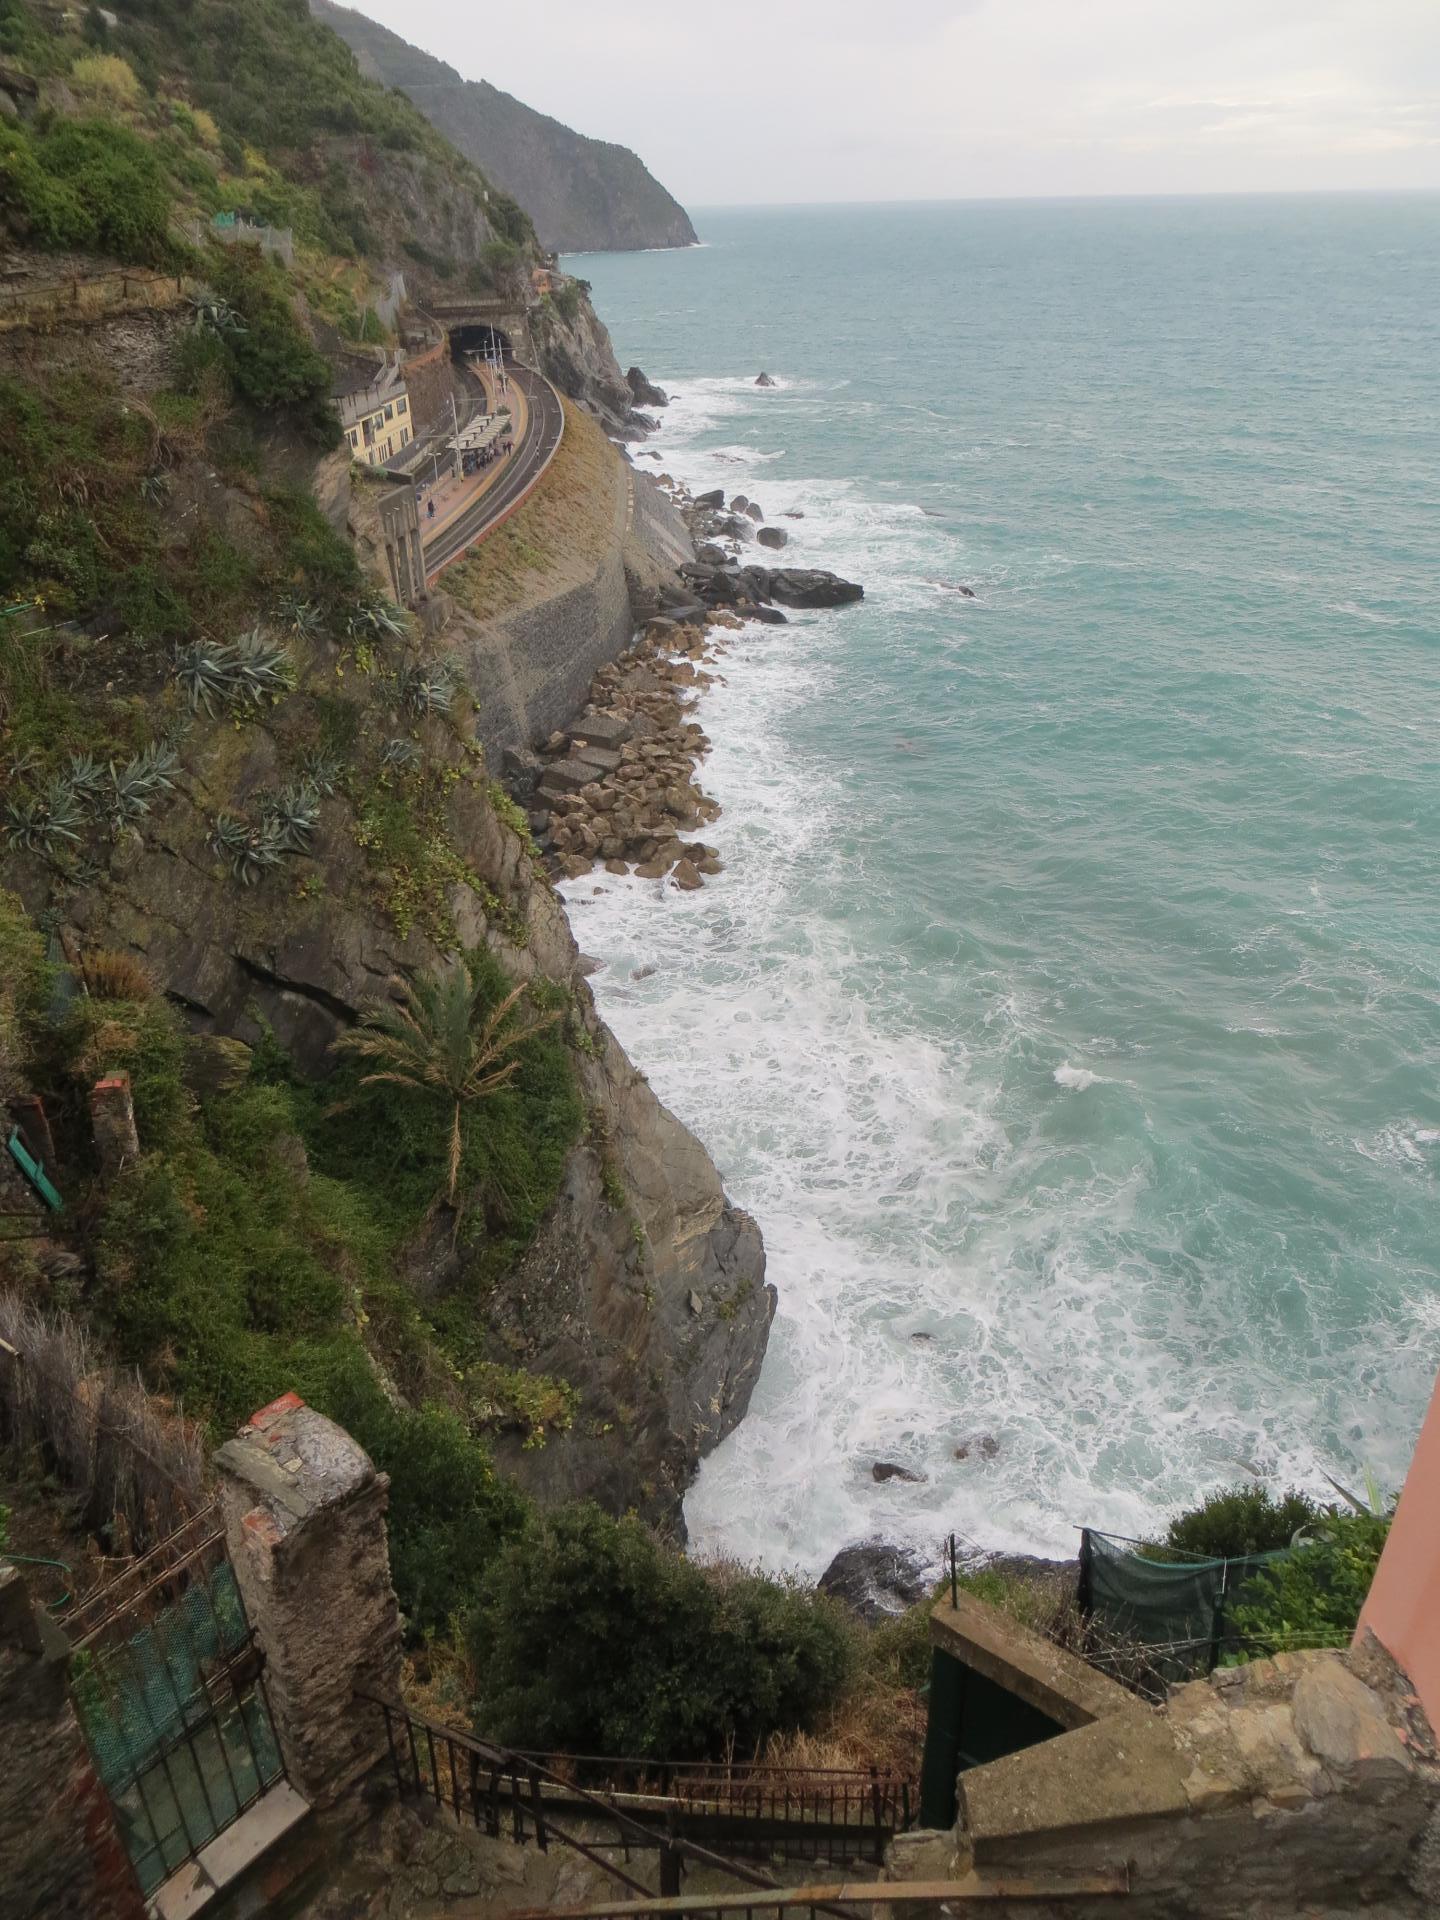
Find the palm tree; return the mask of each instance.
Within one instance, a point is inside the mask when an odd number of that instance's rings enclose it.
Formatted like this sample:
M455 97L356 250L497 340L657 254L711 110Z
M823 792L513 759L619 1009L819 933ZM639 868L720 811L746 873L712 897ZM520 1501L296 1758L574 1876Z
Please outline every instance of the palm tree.
M439 1095L453 1107L449 1149L447 1201L453 1208L462 1155L461 1117L464 1106L491 1095L510 1082L520 1064L515 1050L560 1019L561 1009L512 1023L511 1017L526 988L517 985L495 1008L486 1010L486 983L469 956L462 956L448 972L412 982L395 978L400 1000L372 1011L359 1026L336 1039L335 1050L377 1063L376 1070L363 1074L359 1085L392 1084Z

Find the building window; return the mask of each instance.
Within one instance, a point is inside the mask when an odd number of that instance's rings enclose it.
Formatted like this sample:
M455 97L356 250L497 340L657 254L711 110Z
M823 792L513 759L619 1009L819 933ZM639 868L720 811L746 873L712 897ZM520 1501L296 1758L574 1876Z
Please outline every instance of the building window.
M386 403L384 407L384 420L388 422L394 418L394 408L392 404Z
M351 428L348 435L349 443L353 449L358 446L358 442L357 429Z
M410 436L407 428L401 428L400 443L402 449L408 444Z
M407 399L403 396L399 396L395 403L397 413L402 415L407 412Z

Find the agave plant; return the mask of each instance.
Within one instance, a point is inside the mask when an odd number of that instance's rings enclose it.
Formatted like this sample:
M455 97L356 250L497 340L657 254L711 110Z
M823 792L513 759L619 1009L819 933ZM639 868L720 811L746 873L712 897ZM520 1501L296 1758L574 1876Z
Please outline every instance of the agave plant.
M256 628L243 635L235 645L235 670L239 689L238 700L257 706L265 699L276 700L294 688L296 677L294 664L286 648L268 643L260 629Z
M313 786L303 780L285 787L279 794L266 796L262 802L262 821L269 840L281 853L306 854L319 819L319 795Z
M114 830L132 823L149 812L151 806L160 795L173 789L172 775L177 761L176 751L164 741L155 741L122 767L110 766L106 780L97 797L97 810L103 810Z
M226 706L258 706L264 699L276 700L295 686L295 669L286 648L269 643L257 627L232 644L198 640L177 652L173 668L193 712L203 707L208 716L215 717L216 702Z
M248 328L243 316L228 302L206 287L190 297L193 314L193 324L197 330L209 330L222 335L247 333Z
M87 753L72 755L67 768L61 778L80 803L98 813L101 809L109 777L109 770Z
M419 746L413 741L397 737L387 741L381 751L380 765L387 768L409 769L419 765L422 756Z
M216 819L211 836L211 846L229 865L232 875L245 886L254 885L268 872L280 865L284 852L268 819L253 827L233 814L222 812Z
M404 608L389 600L377 596L355 603L346 616L346 631L349 638L355 640L370 638L401 638L409 631L409 620Z
M396 677L395 688L400 705L422 717L432 713L448 714L453 703L456 681L454 669L446 660L414 664L402 668Z
M79 800L61 777L50 780L43 792L5 804L5 830L8 841L20 851L52 858L63 850L65 843L78 844L84 821Z
M301 760L301 770L304 783L315 790L323 798L335 794L343 770L338 758L322 749L310 749L303 754Z
M322 631L324 619L321 609L313 603L294 594L283 596L276 604L274 615L276 624L303 637L314 637Z

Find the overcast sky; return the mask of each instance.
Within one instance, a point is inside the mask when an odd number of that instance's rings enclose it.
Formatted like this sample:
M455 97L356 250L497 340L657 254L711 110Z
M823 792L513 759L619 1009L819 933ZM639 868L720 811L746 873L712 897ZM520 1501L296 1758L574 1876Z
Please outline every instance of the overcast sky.
M669 0L362 0L361 10L474 78L485 78L581 131L631 146L686 205L988 196L1440 186L1440 0L792 0L707 6Z

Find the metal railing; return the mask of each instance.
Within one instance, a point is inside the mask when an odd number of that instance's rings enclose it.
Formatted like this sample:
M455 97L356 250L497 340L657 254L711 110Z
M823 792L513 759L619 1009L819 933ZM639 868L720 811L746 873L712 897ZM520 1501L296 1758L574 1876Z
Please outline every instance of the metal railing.
M972 1873L962 1880L935 1882L907 1881L854 1882L786 1888L759 1900L753 1894L716 1894L651 1899L643 1901L529 1910L512 1914L509 1920L761 1920L772 1915L778 1920L800 1920L800 1916L842 1912L861 1920L864 1909L969 1905L1050 1903L1121 1897L1130 1893L1128 1869L1116 1868L1095 1873L1047 1879Z
M773 1873L702 1845L689 1829L716 1831L705 1808L670 1797L589 1789L533 1757L425 1720L399 1702L358 1690L357 1701L384 1715L387 1745L398 1794L403 1798L423 1797L484 1834L547 1850L553 1840L570 1847L641 1899L654 1899L654 1892L606 1853L658 1852L661 1896L677 1895L686 1861L727 1874L752 1890L771 1891L780 1885ZM786 1836L779 1823L747 1818L721 1824L728 1837L762 1848L767 1855L782 1850ZM560 1808L609 1831L614 1839L587 1839L555 1818ZM866 1829L867 1844L881 1853L890 1834ZM791 1835L805 1826L792 1805ZM820 1902L823 1912L844 1911Z

